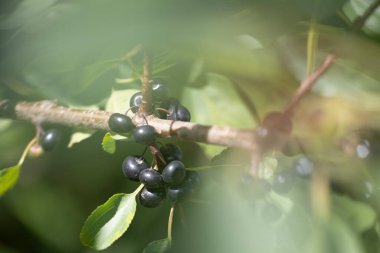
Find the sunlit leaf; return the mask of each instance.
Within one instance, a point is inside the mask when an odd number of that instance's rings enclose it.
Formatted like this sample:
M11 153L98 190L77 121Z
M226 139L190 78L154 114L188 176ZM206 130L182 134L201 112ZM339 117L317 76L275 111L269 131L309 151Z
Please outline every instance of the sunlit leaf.
M70 141L68 145L69 148L73 146L75 144L79 143L84 140L88 138L92 135L91 133L81 132L74 132L76 133L72 134Z
M159 240L155 241L154 241L148 244L143 251L143 253L163 253L168 252L171 246L171 241L167 238Z
M128 89L126 90L113 90L107 102L105 110L111 112L115 112L122 113L126 112L129 108L129 101L133 94L134 94L140 90L132 89Z
M102 147L104 151L110 154L114 154L116 150L116 143L114 139L110 133L108 131L104 136L102 142Z
M87 219L81 231L80 236L81 243L86 246L98 250L102 250L108 247L124 233L128 228L134 217L136 209L136 203L135 198L137 191L131 194L126 194L122 193L114 195L102 205L96 208Z
M11 167L0 170L0 196L1 196L6 192L12 188L16 183L19 177L20 169L21 166L20 165L16 165Z

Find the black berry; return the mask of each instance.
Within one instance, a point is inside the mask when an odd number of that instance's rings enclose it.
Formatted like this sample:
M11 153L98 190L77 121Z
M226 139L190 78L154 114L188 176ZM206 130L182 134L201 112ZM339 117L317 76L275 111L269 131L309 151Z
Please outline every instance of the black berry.
M153 169L149 168L142 171L141 172L139 176L139 179L141 183L143 183L148 190L156 190L163 189L164 185L164 183L161 174L157 171Z
M169 90L167 86L161 82L157 81L156 81L152 83L152 97L154 102L156 103L160 103L166 99L168 99L167 98L169 94Z
M44 151L51 151L56 147L59 142L61 138L61 134L59 130L55 129L49 129L43 133L40 139L40 144L42 147Z
M165 197L165 196L164 192L160 191L149 191L145 186L140 192L138 196L139 201L142 206L146 207L151 208L159 206L162 201Z
M141 172L142 171L149 168L149 166L146 161L142 158L140 158L132 156L127 156L123 162L122 166L122 170L125 176L134 181L139 181L139 176Z
M270 184L267 180L258 178L255 178L248 173L241 176L240 180L243 192L248 198L259 198L263 197L270 192L271 188Z
M165 110L167 111L158 110L158 117L162 119L167 119L168 115L168 113L170 110L170 108L178 106L180 104L178 100L176 98L170 97L166 99L157 106L157 107Z
M192 185L191 187L190 183L185 181L181 184L176 186L172 186L167 188L166 195L169 200L173 202L180 201L187 197L188 195L191 191Z
M172 185L177 185L181 184L184 180L186 175L186 171L185 167L183 163L177 160L176 160L167 164L162 173L162 175L164 182L169 184Z
M169 113L167 117L167 119L177 121L182 121L189 122L191 118L190 112L189 112L187 108L181 105L177 105L179 106L173 106L170 108L169 109Z
M160 151L164 158L167 163L176 160L181 160L182 158L182 152L180 148L173 144L169 143L164 145L160 148Z
M135 93L130 99L130 103L129 104L132 112L136 113L139 109L139 107L142 101L142 93L140 92Z
M135 141L135 142L147 145L151 145L155 143L157 136L157 132L156 134L155 128L149 125L142 125L144 126L140 126L134 129L132 134Z
M111 115L108 121L108 125L111 131L121 134L130 132L134 127L134 126L131 119L127 116L119 113L115 113Z

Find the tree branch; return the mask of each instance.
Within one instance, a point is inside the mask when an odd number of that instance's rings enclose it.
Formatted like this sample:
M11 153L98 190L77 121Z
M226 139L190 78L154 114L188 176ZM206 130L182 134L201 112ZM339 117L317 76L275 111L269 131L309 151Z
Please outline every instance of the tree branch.
M208 126L188 122L164 120L158 118L153 115L145 116L140 116L136 113L132 118L136 125L142 125L146 124L145 119L147 120L148 124L154 127L161 137L173 137L178 139L225 146L237 147L254 150L257 148L254 130L250 129L244 130L218 126ZM73 109L58 105L50 101L28 102L19 102L14 104L0 100L0 105L8 110L11 105L14 112L12 118L29 121L35 124L48 123L53 123L65 125L71 127L75 127L109 131L108 122L111 113L104 111ZM0 117L6 117L11 115L5 115L0 107Z
M325 72L332 64L336 58L336 55L332 54L329 54L318 68L302 82L292 98L286 107L284 111L284 113L291 115L298 104L302 98L303 97L308 93L315 84L316 82Z
M359 31L363 26L368 19L373 13L380 5L380 0L375 0L377 1L373 1L372 3L366 10L363 14L362 16L358 16L354 21L352 25L352 30L355 31Z

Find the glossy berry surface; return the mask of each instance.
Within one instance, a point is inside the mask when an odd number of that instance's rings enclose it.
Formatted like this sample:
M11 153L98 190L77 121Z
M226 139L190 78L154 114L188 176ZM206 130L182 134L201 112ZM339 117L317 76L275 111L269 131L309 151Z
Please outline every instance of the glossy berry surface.
M142 93L140 92L138 92L134 94L130 99L130 100L129 104L132 112L136 113L139 109L139 107L142 101Z
M162 173L162 175L164 182L169 184L172 185L177 185L181 184L184 180L186 175L186 171L185 167L183 163L177 160L176 160L167 164Z
M149 168L142 171L141 172L139 176L139 179L141 183L143 183L148 190L156 190L163 189L164 185L164 183L161 174L157 171L151 168Z
M314 170L314 164L308 157L302 156L296 161L295 168L296 173L300 176L304 178L306 178L310 177Z
M189 184L191 183L185 182L180 185L168 187L166 193L167 198L171 201L173 202L180 201L187 197L191 191L191 187L193 187Z
M151 208L159 206L165 197L165 196L164 192L160 191L149 191L145 186L140 192L138 196L139 202L142 206L146 207Z
M153 100L155 103L159 103L163 101L167 98L169 94L169 90L166 84L163 84L163 83L159 81L156 81L152 83L152 96Z
M141 172L142 171L149 168L149 166L146 161L142 158L140 158L133 156L127 156L123 162L122 165L122 170L125 176L131 180L135 181L139 181L139 176Z
M44 151L52 151L57 145L58 144L61 137L61 134L59 130L55 129L49 129L43 133L40 139L40 144Z
M178 146L171 143L170 143L163 145L160 149L160 151L164 158L166 162L170 162L176 160L181 160L183 155L182 151Z
M177 121L182 121L189 122L191 118L190 112L189 112L187 108L181 105L176 105L178 106L173 106L169 108L169 113L167 117L167 119Z
M127 116L119 113L115 113L111 115L108 121L108 125L111 131L121 134L130 132L134 127L134 124L133 124L131 119Z
M136 142L141 144L150 145L154 144L156 142L157 134L154 127L153 127L149 125L144 125L138 127L133 130L132 134L135 141Z
M172 111L179 105L180 105L179 101L176 98L170 97L166 99L159 105L159 108L161 108L170 112L171 111ZM159 118L164 119L168 119L168 113L163 111L158 111L158 114Z

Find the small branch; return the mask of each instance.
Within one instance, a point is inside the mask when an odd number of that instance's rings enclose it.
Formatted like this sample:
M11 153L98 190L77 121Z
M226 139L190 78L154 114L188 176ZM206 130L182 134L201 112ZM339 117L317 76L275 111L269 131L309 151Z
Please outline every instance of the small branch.
M352 30L355 31L359 31L364 25L368 19L373 13L380 5L380 0L375 0L377 1L373 1L372 3L366 10L363 14L362 16L357 17L354 21L352 25Z
M286 107L284 111L285 114L292 115L294 110L297 106L300 101L305 95L308 91L309 92L316 82L326 71L332 64L336 58L336 55L332 54L328 54L330 55L327 55L323 62L317 69L317 70L310 75L302 82L290 101Z
M153 126L161 137L171 137L179 139L223 146L238 147L255 151L258 147L253 129L239 129L227 127L202 125L189 122L163 120L158 118L153 115L143 116L136 114L133 119L135 125L145 125L147 121L149 125ZM111 114L111 112L92 110L73 109L58 105L50 101L26 102L10 103L5 106L5 102L0 101L8 111L15 111L11 117L9 114L3 113L0 109L0 117L9 117L17 119L29 121L35 124L50 123L61 124L70 127L109 131L108 120Z
M152 112L152 92L150 80L151 80L150 73L150 60L149 56L147 52L145 52L144 57L144 64L142 82L142 90L141 88L142 96L142 101L138 112L144 115L150 115Z

